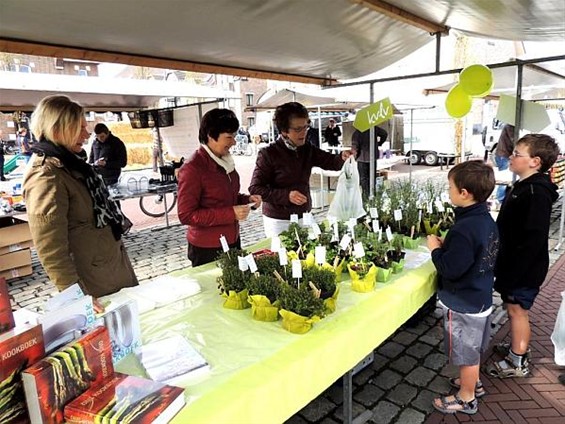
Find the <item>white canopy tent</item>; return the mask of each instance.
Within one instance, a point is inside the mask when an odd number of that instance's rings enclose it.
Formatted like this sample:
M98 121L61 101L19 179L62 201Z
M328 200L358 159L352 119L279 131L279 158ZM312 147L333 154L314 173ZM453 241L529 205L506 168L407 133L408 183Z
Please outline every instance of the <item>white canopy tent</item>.
M513 0L471 0L459 1L365 0L190 0L130 1L92 0L3 0L0 4L0 51L128 64L325 84L331 84L344 79L358 78L383 68L406 56L431 40L431 34L445 34L451 29L475 35L514 40L565 40L565 2L561 0L540 0L533 2L520 2Z

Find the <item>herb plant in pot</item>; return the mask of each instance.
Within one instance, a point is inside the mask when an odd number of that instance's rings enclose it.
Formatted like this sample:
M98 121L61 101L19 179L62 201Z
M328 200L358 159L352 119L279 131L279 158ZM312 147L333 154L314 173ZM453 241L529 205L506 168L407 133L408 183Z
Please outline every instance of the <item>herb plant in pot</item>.
M238 257L244 257L247 253L242 250L231 250L223 253L219 256L217 264L222 269L222 275L217 278L221 295L225 298L224 307L230 309L235 309L237 310L249 308L248 297L248 292L246 286L247 282L251 276L250 271L240 271L238 263Z
M309 331L314 323L319 321L324 315L324 311L325 307L322 299L318 295L320 291L314 290L307 284L301 283L298 287L293 284L281 284L281 292L279 297L281 306L279 313L282 318L282 325L285 330L298 334L303 334Z

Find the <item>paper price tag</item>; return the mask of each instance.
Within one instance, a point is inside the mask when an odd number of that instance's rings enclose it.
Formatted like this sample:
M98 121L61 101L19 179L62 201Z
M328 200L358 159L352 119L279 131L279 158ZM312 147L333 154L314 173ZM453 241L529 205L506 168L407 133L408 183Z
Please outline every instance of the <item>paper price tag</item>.
M302 217L304 226L310 226L312 225L314 221L313 218L312 213L306 212L304 212Z
M379 243L382 239L382 229L379 229L377 233L377 240Z
M271 240L271 246L270 250L273 252L278 252L281 248L281 242L279 236L273 236Z
M321 265L322 264L326 262L326 247L324 246L316 246L315 249L315 259L316 263Z
M321 230L318 224L314 222L311 227L316 238L320 236L321 234Z
M285 266L288 265L288 259L287 252L285 248L281 248L278 253L279 253L279 262L281 266Z
M395 221L401 221L402 219L402 210L400 209L398 209L394 211L394 217Z
M427 211L430 215L431 214L433 213L433 206L431 202L430 201L427 205Z
M342 250L346 250L352 240L351 236L348 234L344 234L340 242L340 247Z
M442 203L448 203L450 200L448 193L444 192L442 192L440 196Z
M307 231L308 231L308 239L311 240L315 240L317 239L317 235L315 233L313 229L313 227L309 227Z
M248 264L245 257L238 257L238 266L240 271L245 271L249 269Z
M292 277L295 278L302 278L302 268L301 261L298 259L293 259L292 262Z
M220 242L222 247L223 252L228 252L229 250L229 246L225 237L225 236L222 235L220 238Z
M436 207L438 211L438 212L442 213L445 212L445 208L443 204L444 203L438 202L436 203Z
M393 235L390 227L387 227L386 230L386 236L388 241L391 242L393 238Z
M298 223L298 215L296 214L291 214L290 217L290 222L293 223Z
M257 272L257 266L254 258L252 254L250 254L246 256L245 259L249 267L250 272L254 273Z
M370 217L374 219L378 218L378 212L377 208L373 207L372 207L369 209L370 213Z
M333 224L333 234L331 242L337 242L339 239L339 230L337 222Z
M372 222L372 224L373 232L376 233L380 230L380 225L378 220L376 219L375 218Z
M361 258L365 256L365 253L363 245L361 242L358 242L354 244L354 249L353 253L356 258Z
M421 208L418 212L418 221L421 221L422 219L422 212Z

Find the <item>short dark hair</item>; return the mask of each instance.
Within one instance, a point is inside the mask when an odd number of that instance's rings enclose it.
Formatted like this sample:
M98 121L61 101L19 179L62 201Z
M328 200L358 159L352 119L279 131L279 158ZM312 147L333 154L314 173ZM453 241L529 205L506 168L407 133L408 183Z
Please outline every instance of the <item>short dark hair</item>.
M109 134L109 129L106 125L102 123L99 123L95 125L94 129L94 133L98 135L99 134L103 133L105 134Z
M208 136L217 141L221 133L235 133L239 128L239 122L234 112L228 109L215 108L207 112L202 118L202 119L199 131L199 140L201 144L208 144Z
M560 150L554 138L545 134L528 134L520 138L516 143L516 145L521 144L527 146L531 157L539 157L541 164L539 171L544 173L550 169L556 161L560 153Z
M470 161L462 162L451 169L448 174L448 178L452 180L456 187L460 190L464 189L471 193L476 201L480 203L485 202L493 191L495 187L495 178L493 168L482 161L478 160L472 160Z
M300 118L304 118L308 120L309 116L307 109L301 104L297 102L290 102L279 106L276 108L273 119L277 128L281 132L289 132L290 123L291 119Z

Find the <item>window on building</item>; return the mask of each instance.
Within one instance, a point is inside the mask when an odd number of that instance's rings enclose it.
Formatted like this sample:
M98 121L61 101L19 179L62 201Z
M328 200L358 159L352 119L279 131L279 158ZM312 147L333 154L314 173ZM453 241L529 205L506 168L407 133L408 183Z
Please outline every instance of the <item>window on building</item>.
M19 67L18 72L27 73L31 73L31 67L28 65L19 65Z
M79 69L78 71L78 75L81 76L88 76L88 71L84 69Z
M247 118L248 128L251 127L255 125L255 117L249 117Z
M248 93L247 95L246 93L246 106L253 106L253 95L252 93Z

